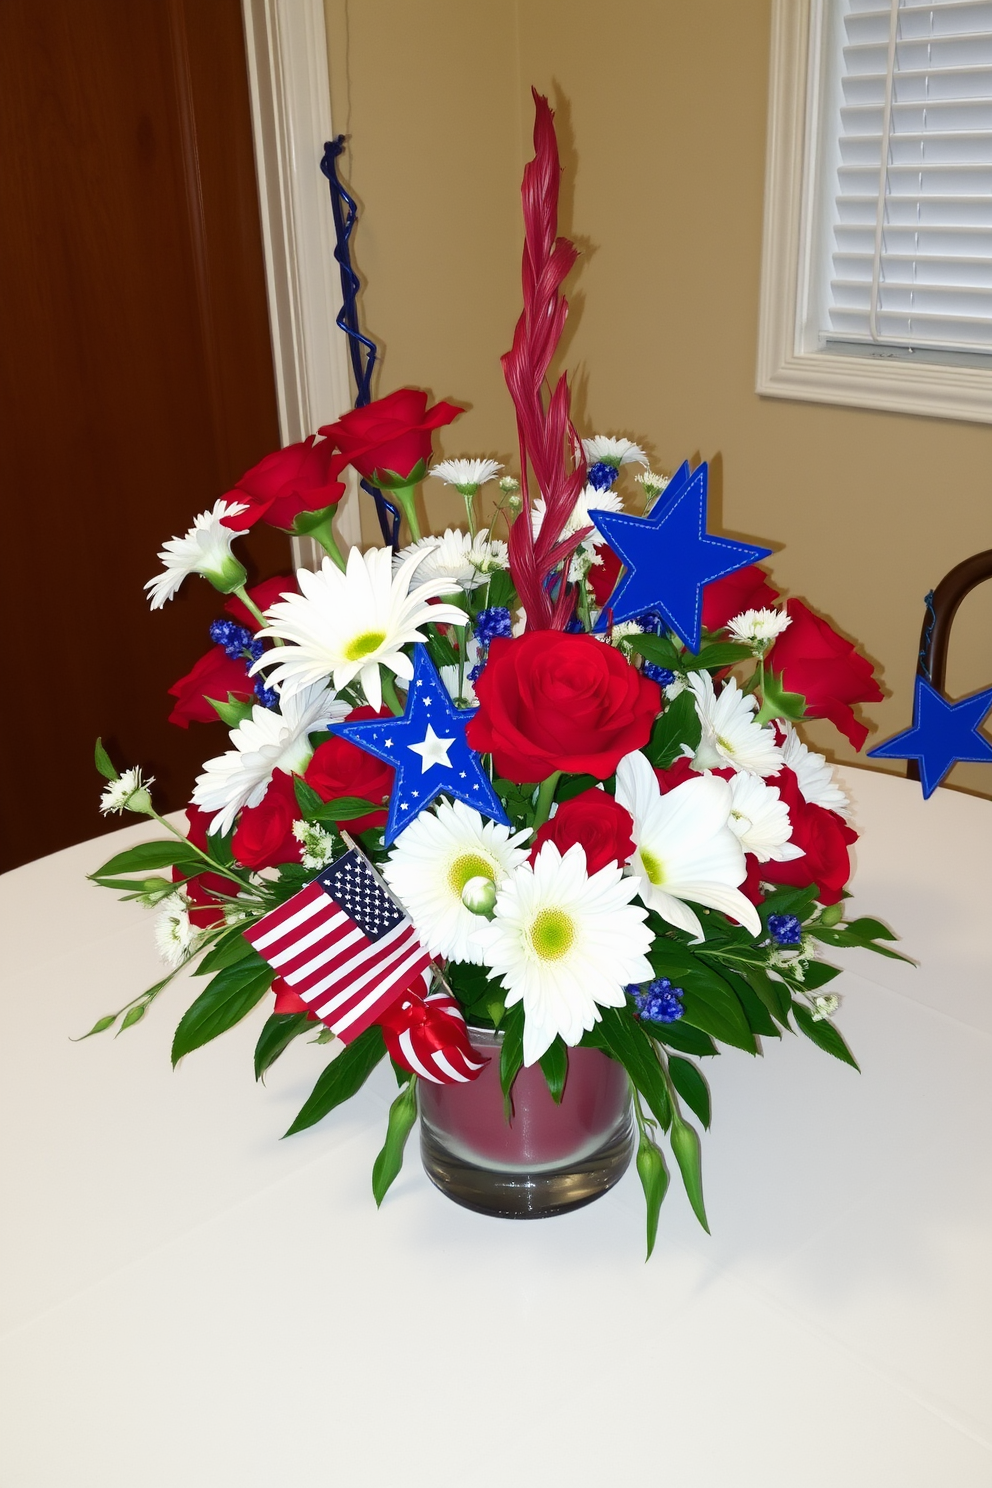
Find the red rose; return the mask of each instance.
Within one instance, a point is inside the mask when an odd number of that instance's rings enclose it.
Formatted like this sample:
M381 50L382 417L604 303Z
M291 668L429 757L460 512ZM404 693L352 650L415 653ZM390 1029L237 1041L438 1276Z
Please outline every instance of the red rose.
M732 618L748 609L768 608L778 599L778 592L771 587L763 570L755 565L751 565L704 586L701 623L708 630L713 631L723 628Z
M311 1011L308 1004L280 977L276 977L272 984L271 989L275 995L273 1013L277 1015L306 1013L309 1021L317 1021L317 1014Z
M432 430L449 423L464 410L452 404L441 402L427 409L428 395L418 389L404 388L343 415L339 420L319 430L366 479L374 480L377 472L393 472L401 478L408 476L421 461L429 462L432 452Z
M748 856L748 883L754 886L758 880L796 887L817 886L818 897L823 904L837 903L851 875L849 846L857 840L857 834L837 813L806 801L801 793L796 775L790 768L784 767L775 775L768 778L767 783L777 788L788 809L792 828L790 841L803 850L805 856L786 862L769 861L756 865L752 855Z
M183 887L188 899L195 905L201 905L210 907L190 909L189 916L192 923L199 928L209 928L224 922L224 909L212 895L211 890L227 895L236 891L236 886L228 879L216 874L205 872L189 880ZM196 806L190 805L185 809L188 825L187 837L192 844L204 851L208 851L207 829L213 814L203 812ZM172 878L175 883L183 879L183 874L178 868L172 868Z
M857 653L853 645L798 600L790 599L785 607L793 623L777 638L770 660L770 669L780 675L785 690L805 695L807 717L829 719L857 750L862 749L869 730L856 719L849 704L882 700L883 694L875 678L871 663Z
M351 796L378 803L391 793L395 770L347 739L333 735L317 747L303 778L325 801ZM389 811L382 809L344 824L350 833L360 832L385 825ZM387 708L378 712L370 707L364 706L352 710L348 717L349 721L392 716Z
M699 773L692 768L691 757L682 755L677 757L667 769L656 769L655 773L662 794L666 794L688 780L695 778ZM728 767L710 772L729 780L734 771Z
M298 587L295 577L291 575L278 575L262 581L246 591L257 608L263 612L280 599L284 593L298 593ZM255 631L259 629L258 621L237 596L231 594L223 608L241 624Z
M611 863L625 865L634 854L635 844L632 838L633 820L628 811L606 792L598 789L590 789L561 804L554 815L539 828L530 859L532 863L544 842L553 841L562 855L576 842L584 848L589 875Z
M617 649L591 636L546 630L529 632L515 639L498 638L491 643L488 662L475 685L480 707L467 726L466 739L479 753L492 753L499 775L519 783L541 781L556 770L590 774L601 780L613 774L622 756L646 744L662 702L658 685L643 676Z
M603 608L612 593L622 568L622 561L612 549L605 545L597 547L597 553L602 557L602 562L591 567L588 573L587 582L597 605Z
M248 511L226 518L224 524L239 531L248 528L261 519L278 528L291 531L299 513L323 509L338 502L345 492L345 484L336 478L347 460L335 455L333 443L325 440L318 443L314 435L305 440L271 453L244 474L232 490L226 493L225 500L248 504Z
M296 798L292 776L277 768L260 803L256 806L242 808L231 845L234 857L243 866L255 869L300 862L301 846L292 833L292 823L302 817Z
M254 680L248 678L246 661L242 658L228 658L223 646L218 644L213 646L194 666L189 673L179 679L167 691L177 699L168 721L186 729L190 722L217 722L218 715L206 698L213 698L220 702L227 702L229 692L240 701L247 701L254 694Z

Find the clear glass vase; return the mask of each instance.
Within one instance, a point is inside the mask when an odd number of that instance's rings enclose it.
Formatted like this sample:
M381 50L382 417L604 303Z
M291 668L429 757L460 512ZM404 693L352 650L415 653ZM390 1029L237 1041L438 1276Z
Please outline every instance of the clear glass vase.
M592 1202L613 1186L627 1169L633 1150L633 1128L628 1076L621 1065L596 1049L570 1048L568 1074L560 1106L554 1103L539 1065L521 1069L512 1089L512 1116L507 1122L499 1076L501 1035L490 1030L469 1029L471 1044L490 1062L472 1083L444 1085L419 1082L422 1160L430 1180L453 1201L479 1212L506 1218L550 1217Z

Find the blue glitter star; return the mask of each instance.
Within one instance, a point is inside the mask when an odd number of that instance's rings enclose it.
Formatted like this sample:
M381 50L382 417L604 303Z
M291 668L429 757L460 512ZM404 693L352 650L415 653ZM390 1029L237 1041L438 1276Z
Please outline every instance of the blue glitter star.
M384 841L388 847L410 822L442 793L465 802L492 820L511 825L476 753L465 741L465 726L478 710L455 708L423 644L414 647L414 676L403 717L331 724L330 730L392 766L396 771Z
M953 703L945 699L924 676L916 676L913 726L868 751L869 757L917 760L924 798L929 798L956 761L992 762L992 745L978 733L979 726L992 708L992 687Z
M627 567L597 622L597 630L606 629L609 609L615 623L633 619L646 610L658 610L669 626L692 652L698 652L700 644L703 590L705 585L768 556L772 550L709 534L706 530L708 468L705 462L690 474L688 463L683 464L649 514L643 517L591 508L588 516Z

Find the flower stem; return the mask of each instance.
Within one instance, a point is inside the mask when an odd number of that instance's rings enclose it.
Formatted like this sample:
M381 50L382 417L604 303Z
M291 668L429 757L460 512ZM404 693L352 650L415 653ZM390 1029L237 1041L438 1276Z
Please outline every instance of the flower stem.
M413 542L419 541L422 535L415 509L415 501L416 485L393 488L389 493L399 504L406 518Z
M218 864L197 846L191 842L189 838L156 812L152 810L147 813L188 847L191 852L195 853L209 865L211 871L238 884L240 889L246 887L246 881Z
M392 674L388 672L386 668L380 666L380 673L382 693L384 700L395 716L401 716L404 710L398 699Z
M467 520L470 536L474 540L476 533L476 527L474 517L474 501L475 491L462 491L466 512Z
M553 802L554 793L562 773L560 770L554 772L542 782L539 788L536 804L534 827L535 832L548 818Z
M320 524L308 530L306 535L311 537L320 545L335 564L342 572L346 572L346 561L339 548L333 534L333 514L336 508L331 509Z
M243 584L236 587L233 592L253 617L257 620L260 627L265 628L267 624L265 616L254 603L249 596Z

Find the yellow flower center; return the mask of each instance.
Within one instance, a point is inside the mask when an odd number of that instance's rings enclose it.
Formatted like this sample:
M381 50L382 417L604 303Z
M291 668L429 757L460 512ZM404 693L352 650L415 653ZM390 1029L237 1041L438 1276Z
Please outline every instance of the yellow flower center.
M448 881L454 895L460 899L464 887L472 878L483 877L495 883L495 876L491 862L479 854L465 854L454 860L449 868Z
M733 744L722 736L716 736L716 744L728 754L733 755L735 752Z
M661 861L657 857L641 848L640 857L645 871L651 883L656 886L660 886L664 882L665 874Z
M349 642L345 650L345 658L350 661L358 661L372 654L381 647L386 638L385 632L377 631L369 631L359 635Z
M565 956L572 946L575 938L575 926L572 918L560 909L548 908L539 911L532 924L530 931L530 939L536 954L543 960L557 960Z

